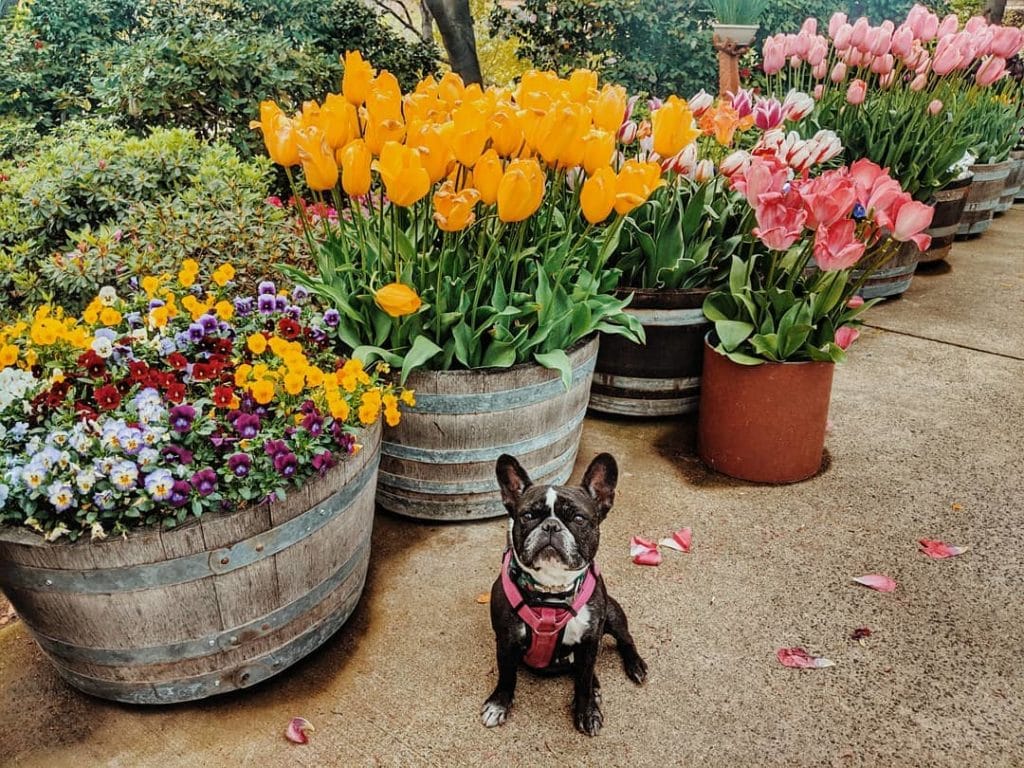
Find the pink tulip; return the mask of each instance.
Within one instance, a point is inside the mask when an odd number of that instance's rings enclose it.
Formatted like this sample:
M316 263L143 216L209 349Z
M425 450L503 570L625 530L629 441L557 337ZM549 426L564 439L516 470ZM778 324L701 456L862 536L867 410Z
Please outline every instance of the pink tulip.
M779 193L789 179L789 170L776 156L755 156L750 159L748 166L743 174L736 174L732 179L732 187L746 196L748 203L753 207L757 206L760 198L767 194Z
M847 23L843 23L837 30L833 37L833 41L835 49L840 52L848 50L851 46L853 27Z
M855 328L851 326L843 326L835 331L835 342L841 349L846 350L859 338L860 332Z
M828 49L828 45L824 38L815 38L808 51L807 58L808 64L812 67L818 66L827 60Z
M928 12L923 16L923 21L917 29L915 33L917 38L923 42L928 42L935 39L938 35L939 23L939 17L933 12Z
M731 93L727 94L732 106L737 112L740 118L748 116L752 113L752 103L753 99L751 91L743 89L739 89L736 94Z
M910 90L915 92L919 92L925 88L928 82L927 74L921 73L912 80L909 86Z
M937 99L933 99L928 106L928 111L930 115L934 116L938 114L942 111L944 105L942 101Z
M851 309L855 309L859 308L864 305L865 301L863 297L859 295L854 295L847 302L846 306Z
M818 19L813 17L808 17L803 23L800 29L800 33L812 36L817 35L818 27Z
M844 174L839 171L828 171L806 183L800 190L804 208L807 214L807 224L809 228L829 227L842 218L848 217L857 201L857 191L853 182Z
M960 63L962 58L955 36L948 36L940 39L937 45L932 63L932 70L941 77L951 73Z
M837 84L841 82L845 79L847 72L847 65L843 62L840 61L835 64L832 69L830 75L830 79L833 83Z
M988 25L987 21L984 17L975 15L971 17L964 26L964 31L970 34L976 34L980 31L985 29Z
M790 90L787 94L782 104L782 109L785 120L790 121L797 122L808 116L813 110L815 105L812 98L808 97L807 94L794 90Z
M853 163L848 170L848 174L857 187L860 201L866 205L871 190L877 183L888 175L886 170L867 158L861 158Z
M791 192L788 196L778 192L772 192L760 196L754 213L759 227L753 228L753 234L772 250L784 251L791 247L803 234L806 212L799 207L799 195Z
M931 224L934 212L933 207L911 199L908 196L899 200L891 215L892 220L891 235L893 239L899 242L913 241L922 253L930 246L931 237L923 233Z
M856 238L856 223L851 219L843 219L828 227L819 227L816 231L813 249L813 257L818 267L824 271L831 271L848 269L855 265L864 254L865 244Z
M925 22L925 17L928 13L927 9L919 4L915 4L908 13L904 24L907 28L911 29L913 37L920 38Z
M794 55L789 58L789 64L791 69L795 71L799 70L804 62L798 55Z
M984 87L990 86L1001 78L1006 74L1006 60L999 57L989 57L982 63L975 76L975 80L978 85Z
M782 104L773 98L767 99L762 98L757 101L752 113L754 120L754 124L763 131L770 130L779 126L783 123L783 113Z
M892 40L892 32L883 27L878 27L870 30L866 42L869 47L869 52L875 56L881 56L887 54L891 48Z
M992 28L992 40L989 46L989 52L994 55L1006 59L1012 58L1020 49L1023 41L1024 34L1024 30L1013 27L1008 27L996 26Z
M911 53L913 46L914 34L912 29L909 26L903 25L897 29L892 38L891 51L894 55L902 59L906 59Z
M944 17L938 27L936 33L936 35L940 40L945 37L958 31L959 27L959 20L956 14L951 13Z
M850 40L850 44L854 47L859 49L863 52L868 52L866 45L867 36L870 29L869 21L864 17L860 17L854 24Z
M824 88L822 84L817 84L813 90L812 95L814 100L820 101L822 97L824 92Z
M894 62L892 54L887 53L876 58L871 66L871 71L876 74L884 76L893 71Z
M766 74L770 75L778 73L785 64L785 50L774 37L770 37L765 40L763 48L763 68Z
M852 81L847 91L846 98L847 102L854 106L862 104L865 101L867 89L867 84L862 80L858 78Z
M887 175L875 183L865 206L867 210L881 226L891 229L895 226L895 214L899 207L911 200L909 195L903 192L901 186L897 181Z
M828 25L828 34L834 41L838 31L842 26L847 24L848 19L847 14L836 11L830 18Z
M801 59L806 60L808 56L811 47L814 41L814 36L801 31L795 38L793 42L792 54Z
M890 71L880 76L879 85L882 90L887 90L894 84L896 76L896 71Z

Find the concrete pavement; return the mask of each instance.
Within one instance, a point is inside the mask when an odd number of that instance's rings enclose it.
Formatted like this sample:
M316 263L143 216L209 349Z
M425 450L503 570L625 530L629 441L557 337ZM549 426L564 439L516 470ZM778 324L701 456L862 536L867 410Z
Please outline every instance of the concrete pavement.
M206 702L159 709L132 708L91 699L63 685L18 622L0 630L0 764L28 766L560 766L1024 766L1024 588L1022 447L1024 443L1024 208L1017 206L980 239L955 245L949 267L918 275L906 297L873 309L870 324L836 375L826 472L788 488L756 486L709 473L694 456L694 419L641 423L588 417L577 471L601 450L616 454L622 473L616 506L605 523L600 562L610 589L624 606L651 675L640 689L628 682L610 645L599 659L606 727L592 740L574 732L569 711L571 681L522 675L513 715L504 728L485 730L477 714L496 677L487 607L475 601L495 576L504 539L504 521L452 526L418 524L378 515L368 587L351 621L320 652L266 685ZM627 557L631 534L659 538L684 525L693 526L695 547L689 556L668 552L659 568L637 567ZM832 669L786 670L774 658L776 648L800 645L837 663ZM935 562L916 552L923 536L972 547L968 554ZM291 745L281 736L290 717L308 717L317 727L308 746ZM892 595L852 585L851 576L885 572L900 583ZM863 646L849 638L862 625L873 631Z

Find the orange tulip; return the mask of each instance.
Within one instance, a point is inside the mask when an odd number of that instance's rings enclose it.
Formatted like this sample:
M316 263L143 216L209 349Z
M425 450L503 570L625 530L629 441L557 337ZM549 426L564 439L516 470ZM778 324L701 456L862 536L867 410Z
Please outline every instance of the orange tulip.
M488 137L487 121L488 116L479 103L465 103L453 113L453 132L451 143L456 159L463 165L467 167L472 167L480 156Z
M357 106L362 105L365 101L375 74L375 70L369 63L364 61L359 51L346 51L344 58L344 70L342 82L342 91L345 98L351 103Z
M386 313L390 316L396 318L415 313L420 308L422 301L414 289L404 284L395 282L384 286L374 293L375 303Z
M582 185L580 200L581 208L585 218L592 224L597 224L607 219L616 202L616 174L609 165L596 170Z
M713 135L718 143L723 146L729 146L732 142L734 135L740 124L738 112L729 103L720 103L717 107L707 110L700 119L700 127L706 135Z
M448 181L440 187L433 197L433 202L435 210L433 216L438 228L446 232L457 232L471 225L475 219L474 207L480 199L480 194L476 189L466 188L456 193L452 182Z
M535 213L542 203L545 189L545 174L535 158L512 160L502 177L497 193L498 215L501 220L509 223L523 221Z
M372 183L371 166L373 156L362 139L354 139L338 152L338 161L342 167L341 177L343 190L350 196L357 197L367 195Z
M661 166L655 162L640 162L634 159L626 160L619 172L615 185L616 197L614 206L617 213L626 214L643 204L655 190L665 183L661 178Z
M693 115L686 102L675 96L670 96L666 102L652 114L653 148L664 159L675 155L696 139L699 134Z
M596 130L591 130L585 136L582 143L582 164L588 175L592 175L600 168L610 165L615 154L615 137L612 133Z
M392 141L383 146L377 165L377 169L385 185L386 192L392 204L402 207L408 207L420 200L429 192L431 184L430 178L420 159L417 151Z
M426 169L432 183L436 183L446 176L454 158L447 138L450 128L432 123L422 123L415 126L411 126L406 145L415 149L419 152L421 162Z
M496 202L498 195L498 189L504 173L502 162L494 149L488 149L480 158L475 165L473 171L473 185L479 192L481 201L486 205L491 205Z
M307 186L313 191L325 191L333 188L338 180L338 169L332 149L328 146L324 133L316 125L297 130L296 135L298 150Z
M627 94L624 87L608 84L602 89L592 104L595 126L614 135L618 132L625 119L628 102Z
M265 144L269 155L274 163L287 167L298 165L300 161L295 139L293 122L286 116L274 101L263 101L260 105L260 120L250 122L250 128L262 130Z

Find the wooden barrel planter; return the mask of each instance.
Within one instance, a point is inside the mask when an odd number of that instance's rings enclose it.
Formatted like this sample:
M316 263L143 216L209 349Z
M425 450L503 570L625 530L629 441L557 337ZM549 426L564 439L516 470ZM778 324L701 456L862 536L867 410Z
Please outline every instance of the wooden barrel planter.
M903 294L910 286L921 254L914 242L905 242L899 249L896 254L879 269L871 274L860 289L859 294L865 299L894 297ZM851 281L859 280L863 272L854 268L851 272Z
M956 236L959 239L981 234L990 227L996 207L1000 199L1006 179L1011 169L1012 161L1008 160L997 164L977 164L971 167L974 177L969 189L964 209Z
M1021 175L1020 180L1021 184L1014 198L1014 203L1024 203L1024 149L1012 150L1010 157L1019 161L1021 169Z
M172 530L144 530L104 541L51 544L23 529L0 528L0 586L45 654L69 684L94 696L136 704L163 704L193 700L252 686L281 672L320 646L346 622L361 595L369 560L381 428L379 424L361 433L362 451L288 495L285 501L266 502L229 513L209 514Z
M919 254L918 263L923 264L936 262L947 258L951 250L961 219L972 177L967 175L964 179L957 179L933 195L934 211L932 226L925 232L933 238L927 251Z
M564 483L571 474L580 440L599 343L596 334L567 351L573 369L570 387L566 390L559 373L530 362L508 368L461 371L422 371L411 374L406 384L416 392L416 407L404 415L400 425L388 431L383 447L376 503L387 511L408 517L438 521L465 521L506 515L495 474L495 461L503 452L516 456L536 483Z
M637 344L617 335L602 335L590 397L589 409L601 413L647 417L654 417L683 414L695 411L699 400L700 379L703 357L703 340L711 325L704 316L701 308L709 290L653 290L625 288L619 292L624 295L633 294L633 301L625 311L637 318L645 329L646 345Z
M1024 152L1012 152L1010 159L1012 166L1004 184L1003 191L995 210L995 215L1001 215L1008 211L1014 204L1019 195L1024 184Z

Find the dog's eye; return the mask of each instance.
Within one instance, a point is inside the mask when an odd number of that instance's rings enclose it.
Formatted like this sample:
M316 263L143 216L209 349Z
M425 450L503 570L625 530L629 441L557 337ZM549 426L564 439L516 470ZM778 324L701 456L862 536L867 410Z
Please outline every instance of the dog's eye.
M526 521L531 520L536 516L532 511L527 511L521 514L521 519Z
M578 513L574 515L572 519L574 523L581 523L585 521L585 517L581 514Z

